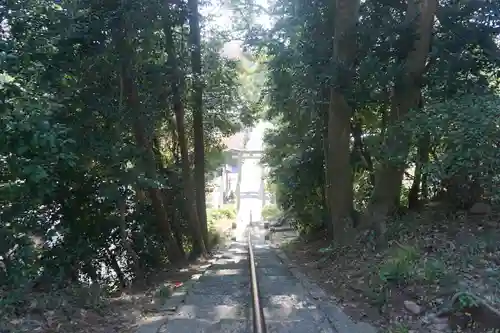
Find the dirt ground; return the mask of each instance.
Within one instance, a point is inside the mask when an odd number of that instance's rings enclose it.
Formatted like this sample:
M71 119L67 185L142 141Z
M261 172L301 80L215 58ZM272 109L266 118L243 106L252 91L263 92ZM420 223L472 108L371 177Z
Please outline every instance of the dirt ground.
M486 218L461 216L451 218L434 213L427 213L409 217L391 224L388 235L389 247L381 251L375 249L368 234L360 235L352 245L340 248L333 246L319 234L313 240L297 239L282 246L289 258L301 267L305 274L316 281L344 305L347 313L355 319L372 323L383 332L399 333L412 332L500 332L500 318L494 313L483 311L482 300L494 309L498 309L500 304L500 228L497 217ZM454 308L451 316L435 317L446 308ZM451 307L450 301L455 294L457 299ZM469 293L458 295L459 290Z
M173 290L179 288L195 274L198 274L207 263L206 260L200 260L185 266L165 271L159 273L148 281L148 288L136 286L113 295L106 294L97 288L91 288L76 287L44 293L29 293L20 298L14 312L2 313L0 325L0 333L38 332L43 333L133 333L141 322L155 315ZM4 308L2 312L8 309Z
M180 288L184 288L184 284L194 275L202 272L208 264L208 259L201 259L179 267L171 268L160 272L149 278L147 282L110 295L97 287L73 287L62 290L40 293L31 292L22 294L15 298L17 302L8 305L4 302L12 295L8 295L0 289L0 333L92 333L134 333L140 323L158 315L161 307L172 292ZM212 232L213 240L223 244L226 238L225 233L231 227L233 220L229 219L222 219L214 223Z

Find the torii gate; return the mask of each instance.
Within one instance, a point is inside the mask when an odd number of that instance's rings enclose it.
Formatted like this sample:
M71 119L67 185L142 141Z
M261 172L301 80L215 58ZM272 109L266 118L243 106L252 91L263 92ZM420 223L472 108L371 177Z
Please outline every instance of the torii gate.
M230 152L236 156L239 157L241 157L242 160L249 159L261 159L262 156L264 152L261 150L246 150L234 149L230 149Z
M236 209L239 210L240 204L240 199L241 191L240 186L241 182L242 172L241 168L244 161L248 159L256 159L260 160L264 152L261 150L252 150L234 149L229 150L234 154L238 161L238 175L236 189ZM266 201L264 181L265 177L265 168L262 168L261 185L260 195L262 202L262 207L264 207Z

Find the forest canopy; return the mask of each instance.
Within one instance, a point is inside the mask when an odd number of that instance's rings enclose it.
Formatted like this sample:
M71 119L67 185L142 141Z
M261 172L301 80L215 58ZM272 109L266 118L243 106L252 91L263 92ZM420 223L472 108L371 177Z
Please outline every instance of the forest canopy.
M276 1L269 12L276 21L275 27L259 32L267 37L258 41L251 32L247 37L249 45L267 54L269 77L267 88L268 108L267 117L276 125L267 137L268 152L265 161L270 167L272 178L278 189L280 206L299 221L299 227L306 232L320 229L327 230L330 237L340 240L348 229L369 227L383 238L388 218L408 210L417 210L433 201L445 202L453 210L468 209L477 202L496 203L500 198L498 191L499 135L499 75L500 52L498 41L500 29L500 7L496 1L320 1L286 1Z
M7 290L45 289L80 282L120 287L142 280L165 265L206 254L212 244L206 215L205 182L220 164L223 149L222 138L233 134L255 121L255 104L242 95L245 73L238 62L223 56L221 50L230 37L212 24L208 16L199 17L198 2L76 1L8 1L0 4L0 136L0 239L0 285ZM6 301L16 301L13 292Z

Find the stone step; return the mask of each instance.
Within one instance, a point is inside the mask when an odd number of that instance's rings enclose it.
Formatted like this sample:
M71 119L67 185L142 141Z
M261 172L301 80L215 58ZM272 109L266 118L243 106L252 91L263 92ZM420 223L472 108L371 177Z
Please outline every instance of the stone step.
M263 267L259 265L256 267L257 271L258 278L272 276L277 276L286 277L290 279L294 277L286 266L267 266Z
M157 333L251 333L249 320L245 320L223 319L215 323L201 319L172 319L167 322L165 326L160 329Z
M231 273L227 270L211 270L211 274L205 274L198 279L198 284L208 285L217 284L237 284L246 283L250 280L248 275L238 274L237 275L233 274L217 274L217 272L226 273Z
M206 289L199 288L190 290L187 295L185 299L185 304L197 304L200 302L209 302L212 304L225 304L227 305L242 304L246 302L250 299L250 289L249 285L243 286L245 287L232 289L230 288L218 289L214 289L210 288Z
M305 291L302 285L298 281L288 280L284 279L280 281L276 280L270 280L271 277L266 277L266 279L261 279L259 282L259 290L263 299L276 296L287 295L304 295Z
M270 321L266 322L267 330L268 333L339 333L326 323L320 323L312 321L305 319L301 320L285 321Z
M247 270L249 266L249 263L247 259L245 259L238 262L230 261L232 262L225 262L221 263L217 262L210 266L210 270L232 269L243 269Z
M245 248L241 247L236 247L238 248L231 248L220 252L217 256L217 258L221 258L235 256L245 256L248 254L248 250L245 246Z
M186 332L195 333L204 333L214 324L207 320L197 319L186 319L169 319L165 325L157 333L182 333ZM150 333L156 333L155 331Z
M256 262L260 262L265 263L269 265L278 265L282 264L280 258L275 255L266 255L260 254L262 255L256 254L255 253L255 258Z
M248 267L244 266L244 267L231 268L227 268L227 266L223 266L219 267L215 267L217 268L212 267L208 270L205 272L204 276L212 277L213 276L231 276L229 277L238 276L244 276L248 277L248 271L249 271Z
M264 307L264 315L267 321L287 321L306 320L316 322L320 322L324 320L324 314L312 305L302 307L295 305L282 305L280 306L274 305Z
M235 297L240 298L247 294L243 291L249 289L249 283L248 283L236 284L237 283L231 284L227 284L219 286L214 284L210 285L198 285L193 287L189 292L189 294L198 295L231 295Z
M223 319L218 322L210 327L205 333L252 333L251 324L250 320L239 320ZM190 331L184 331L190 333Z
M242 304L224 305L226 304L215 305L208 302L186 305L182 305L170 319L194 319L207 320L211 322L215 322L228 319L237 320L243 320L249 317L249 304Z
M212 265L213 264L222 264L235 263L249 259L247 254L239 254L229 253L231 254L226 254L222 255L218 258L213 259Z

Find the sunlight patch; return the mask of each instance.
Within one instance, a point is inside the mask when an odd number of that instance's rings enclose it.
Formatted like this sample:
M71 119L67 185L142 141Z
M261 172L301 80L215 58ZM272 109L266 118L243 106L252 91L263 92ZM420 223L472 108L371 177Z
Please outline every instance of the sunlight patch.
M240 60L243 56L243 54L241 46L243 42L237 40L233 40L233 41L225 43L221 52L222 56L232 60Z
M206 275L217 276L229 276L234 275L238 276L243 274L243 270L241 269L221 269L219 270L208 270L206 273Z

